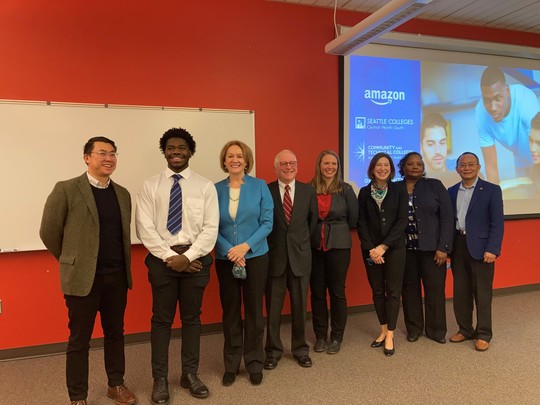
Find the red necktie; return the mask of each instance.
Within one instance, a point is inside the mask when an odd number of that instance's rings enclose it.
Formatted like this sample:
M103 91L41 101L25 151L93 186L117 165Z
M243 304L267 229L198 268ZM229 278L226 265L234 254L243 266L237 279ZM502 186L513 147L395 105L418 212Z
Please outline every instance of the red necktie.
M285 191L283 199L283 205L285 216L288 225L290 223L292 212L292 202L289 190L290 190L290 186L286 185L285 187Z

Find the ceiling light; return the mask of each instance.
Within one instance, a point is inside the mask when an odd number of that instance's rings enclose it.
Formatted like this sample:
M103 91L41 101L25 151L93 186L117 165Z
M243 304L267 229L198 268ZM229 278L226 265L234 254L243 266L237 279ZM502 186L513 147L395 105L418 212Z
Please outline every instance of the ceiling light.
M340 55L348 55L356 49L366 44L386 32L391 30L421 13L423 8L434 0L392 0L374 13L370 15L356 25L340 35L325 46L325 52L329 54Z

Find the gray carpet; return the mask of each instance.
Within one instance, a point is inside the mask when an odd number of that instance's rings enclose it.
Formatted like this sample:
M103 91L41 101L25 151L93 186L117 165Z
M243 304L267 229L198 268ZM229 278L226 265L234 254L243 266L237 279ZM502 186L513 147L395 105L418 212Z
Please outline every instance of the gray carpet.
M275 370L265 371L263 384L256 387L251 385L243 366L235 384L230 387L221 387L223 338L221 334L207 335L202 338L200 377L209 387L211 394L209 398L202 400L190 397L188 391L179 387L180 368L179 363L180 340L171 341L170 372L169 376L171 397L170 405L183 404L383 404L540 404L540 352L538 341L540 334L540 290L496 297L493 304L494 336L490 349L485 353L475 352L473 342L438 344L424 337L414 343L406 342L402 318L398 324L395 343L396 355L386 358L381 349L370 348L370 342L378 335L378 324L374 312L350 315L341 352L336 355L311 353L314 365L310 370L299 367L288 351ZM0 405L69 404L64 381L64 354L37 358L0 362ZM138 396L140 405L149 405L152 385L149 344L139 344L126 347L127 364L126 383ZM91 352L91 371L89 405L114 404L105 394L106 382L102 361L103 352L99 349ZM449 336L457 331L450 301L447 306ZM281 333L287 350L290 342L290 325L285 324ZM308 337L312 340L311 324Z

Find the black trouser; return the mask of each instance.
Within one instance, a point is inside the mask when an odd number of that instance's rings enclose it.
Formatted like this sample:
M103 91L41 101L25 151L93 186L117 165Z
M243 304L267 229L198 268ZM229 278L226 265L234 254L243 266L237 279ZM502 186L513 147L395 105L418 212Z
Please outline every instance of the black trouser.
M489 342L492 337L492 316L491 311L494 271L494 263L485 263L481 260L474 259L470 254L467 245L465 236L459 235L454 239L454 248L451 259L451 264L454 281L453 298L454 311L457 323L459 327L459 333L468 338L478 338ZM473 305L474 307L473 299L476 304L477 320L476 329L472 327Z
M311 294L312 320L315 335L317 339L327 339L328 335L328 319L327 290L330 297L331 330L330 337L331 340L342 341L347 320L347 303L345 291L345 286L347 273L350 261L350 249L331 249L327 251L323 251L316 249L312 249L312 270L310 282Z
M116 386L124 383L125 364L124 343L124 315L127 302L127 283L125 271L103 275L96 274L92 288L89 294L83 297L68 295L64 295L68 313L70 334L66 354L66 377L69 396L71 401L83 400L87 398L89 365L88 360L90 342L97 313L99 310L104 338L104 353L105 367L109 386Z
M202 271L195 273L177 272L167 267L161 259L149 254L144 261L149 269L148 276L152 289L152 299L153 297L151 328L152 372L153 378L168 377L168 358L171 329L176 312L177 305L179 304L182 329L181 365L183 374L197 373L199 364L201 324L200 318L203 295L205 288L209 281L209 269L213 259L209 254L198 259L203 263Z
M237 372L243 356L246 369L249 373L262 373L264 358L263 340L264 334L263 299L267 280L268 268L268 254L263 255L246 260L247 279L243 280L234 278L232 274L233 263L227 260L216 260L216 269L219 281L220 298L223 311L224 357L225 372ZM242 323L242 302L244 306L245 321Z
M272 357L277 359L281 358L283 351L283 345L280 336L281 314L287 289L288 289L291 306L291 317L292 321L291 330L291 350L295 359L308 354L309 350L305 337L305 328L307 307L307 294L309 286L310 275L299 276L295 276L292 271L289 263L288 263L282 275L275 277L269 275L266 290L267 330L267 336L265 348L267 357Z
M369 252L363 252L367 275L369 283L372 289L373 296L373 301L380 325L387 325L389 331L395 330L399 312L405 262L405 248L399 249L389 249L384 255L385 264L375 264L369 265L366 260L369 256Z
M435 251L406 250L405 271L403 281L402 299L404 316L407 333L412 335L416 334L421 335L425 327L426 337L439 340L445 338L447 330L446 321L445 298L446 262L439 266L434 260ZM424 291L425 319L422 301L422 284Z

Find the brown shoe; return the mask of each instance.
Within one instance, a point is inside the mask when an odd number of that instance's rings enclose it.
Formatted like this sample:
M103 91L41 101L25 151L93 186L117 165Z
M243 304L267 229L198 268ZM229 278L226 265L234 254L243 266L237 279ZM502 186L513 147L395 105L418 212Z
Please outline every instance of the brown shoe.
M477 339L475 343L475 350L480 351L484 351L488 350L490 343L486 341L481 339Z
M137 400L134 394L123 384L113 387L109 387L107 391L107 396L112 399L114 399L117 405L131 405L135 404Z
M449 338L450 342L455 343L460 343L470 339L461 334L461 333L458 332L451 337Z
M76 401L71 401L71 405L87 405L87 400L74 400Z

